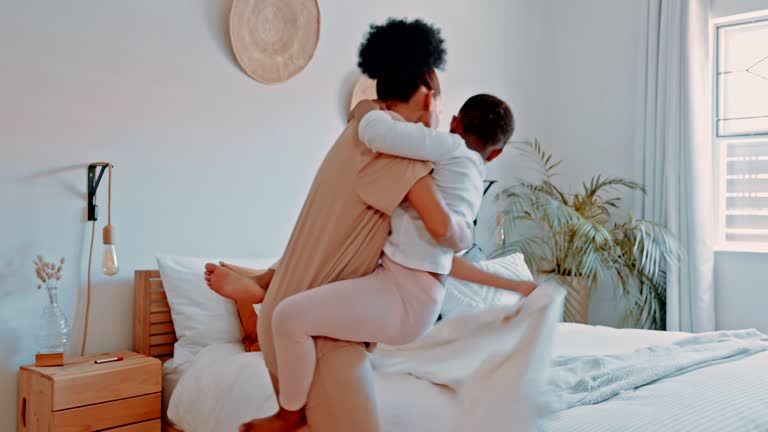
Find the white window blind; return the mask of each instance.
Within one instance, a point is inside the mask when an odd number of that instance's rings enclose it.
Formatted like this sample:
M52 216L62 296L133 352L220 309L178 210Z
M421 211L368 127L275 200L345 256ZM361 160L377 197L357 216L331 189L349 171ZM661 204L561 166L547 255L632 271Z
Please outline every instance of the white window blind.
M725 143L724 157L725 187L725 240L729 242L768 242L768 140L750 140L748 141L731 141Z
M721 22L715 25L715 88L716 105L713 131L715 143L719 149L719 189L721 242L743 244L768 243L768 14L743 19Z

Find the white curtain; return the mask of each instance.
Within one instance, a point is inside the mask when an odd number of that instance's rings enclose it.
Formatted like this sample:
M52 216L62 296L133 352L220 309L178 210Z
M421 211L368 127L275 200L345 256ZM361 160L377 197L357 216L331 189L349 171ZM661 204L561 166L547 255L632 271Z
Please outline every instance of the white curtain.
M641 164L640 171L648 192L639 204L644 218L664 224L672 230L682 245L685 255L679 267L669 271L667 289L667 330L700 332L715 330L715 321L713 264L714 202L711 181L713 173L711 127L712 91L709 40L709 0L646 0L645 5L640 65L646 69L641 72L641 79L637 162Z

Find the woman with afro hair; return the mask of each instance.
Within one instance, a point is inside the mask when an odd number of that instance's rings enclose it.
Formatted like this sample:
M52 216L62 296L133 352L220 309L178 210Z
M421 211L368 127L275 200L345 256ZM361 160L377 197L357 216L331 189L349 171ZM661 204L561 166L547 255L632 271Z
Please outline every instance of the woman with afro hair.
M514 129L512 112L504 102L490 95L479 95L469 98L451 124L451 133L434 131L438 123L440 87L436 71L445 64L445 49L438 31L422 21L390 20L383 25L374 25L360 49L359 68L376 81L381 107L391 112L379 111L380 104L370 101L361 102L352 112L350 126L363 144L375 152L434 162L434 183L445 201L433 215L409 193L408 200L392 211L392 232L383 250L381 264L366 276L344 278L282 299L270 315L261 314L259 324L271 318L271 330L276 356L280 411L272 417L254 420L242 426L240 431L294 431L304 424L303 408L308 398L317 360L313 338L319 336L358 342L379 342L395 345L411 342L426 332L437 318L444 293L442 281L445 274L471 281L528 294L536 285L501 278L482 271L454 255L456 251L470 246L466 236L480 206L485 163L499 155ZM262 279L267 301L275 288ZM445 221L435 224L435 215ZM289 265L284 256L281 267Z
M273 317L277 307L289 298L333 282L366 276L376 269L390 230L390 215L404 199L411 203L440 244L459 251L472 245L472 231L451 215L438 194L431 176L432 165L427 162L384 155L372 151L358 139L358 120L352 120L341 132L319 167L287 245L277 265L256 277L246 277L230 267L209 263L205 267L205 278L212 290L225 297L244 304L262 303L258 316L258 341L275 390L280 394L279 368L275 350L279 337L273 333ZM315 372L305 408L294 412L281 408L271 417L257 418L240 426L240 431L294 431L307 425L312 432L379 432L380 425L371 369L365 343L319 337L315 342L316 356ZM436 70L445 64L445 48L439 30L420 21L391 20L382 25L374 25L360 48L359 62L365 72L378 79L380 96L387 98L388 107L409 121L432 125L437 116L435 103L440 92Z

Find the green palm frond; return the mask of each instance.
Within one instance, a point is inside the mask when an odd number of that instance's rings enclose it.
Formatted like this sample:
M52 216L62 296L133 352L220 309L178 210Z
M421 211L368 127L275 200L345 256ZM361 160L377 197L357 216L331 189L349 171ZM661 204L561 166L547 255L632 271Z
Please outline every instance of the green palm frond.
M620 197L613 197L608 199L601 201L596 205L596 209L599 210L602 215L606 216L610 216L611 209L618 209L621 202L622 201Z
M680 261L681 253L679 247L670 231L667 228L652 222L641 220L635 220L630 226L634 233L635 243L632 250L638 270L649 279L655 283L660 282L665 275L664 270L664 265L669 264L675 265Z
M545 180L540 183L533 183L524 181L520 181L517 187L504 189L501 193L504 198L520 198L526 195L536 196L537 195L545 195L552 199L561 201L563 204L568 204L568 197L553 184L547 180Z
M641 278L641 283L643 288L639 292L629 296L631 302L630 307L627 311L626 318L643 328L656 329L663 328L666 321L666 311L664 307L666 296L665 282L656 284L646 279ZM666 282L666 272L662 272L663 277L660 279Z
M592 220L584 220L570 228L573 236L569 253L565 260L566 267L574 274L580 274L589 279L596 278L609 272L614 248L611 235L605 227L596 221Z
M607 192L616 192L622 188L630 190L639 190L645 192L644 186L636 182L626 179L615 177L603 177L600 175L592 178L589 183L582 183L582 192L575 194L573 200L575 209L587 218L603 218L606 222L610 215L610 210L618 208L621 198L617 197L604 198L600 193Z
M527 140L512 143L512 149L529 158L540 166L540 168L546 180L550 181L556 174L556 169L563 162L559 160L553 160L553 155L544 151L538 139L534 139L533 141Z
M568 196L561 191L553 184L549 180L545 180L542 184L546 191L548 191L550 196L557 200L563 204L567 205L569 204L569 200Z
M571 207L556 200L549 199L539 203L541 206L540 216L549 220L549 223L555 231L560 231L568 229L570 227L583 221L583 217Z
M624 188L630 190L639 190L645 193L645 186L637 182L627 179L616 177L602 177L600 174L591 179L589 184L585 183L582 184L583 194L585 197L596 198L600 192L609 189L617 189Z

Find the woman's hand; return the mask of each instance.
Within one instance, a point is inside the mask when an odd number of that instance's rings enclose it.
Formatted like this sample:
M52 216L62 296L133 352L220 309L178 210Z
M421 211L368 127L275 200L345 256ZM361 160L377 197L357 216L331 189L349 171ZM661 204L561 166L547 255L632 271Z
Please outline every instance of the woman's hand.
M363 118L367 114L372 111L379 110L383 110L387 108L384 103L378 100L362 100L356 104L356 105L350 112L348 116L348 123L356 119L359 120Z

